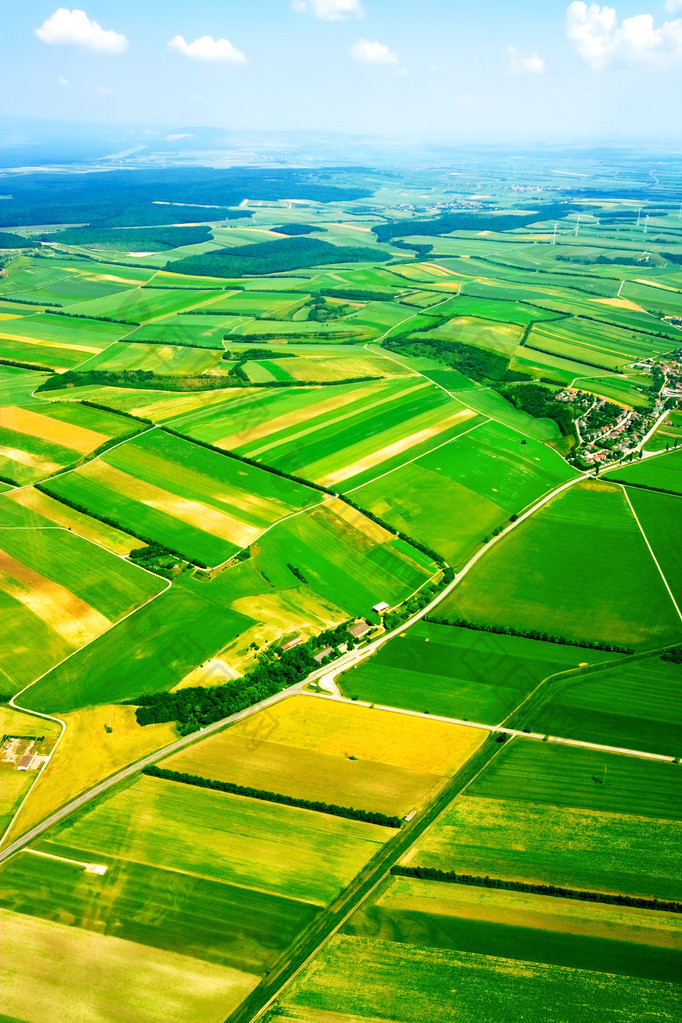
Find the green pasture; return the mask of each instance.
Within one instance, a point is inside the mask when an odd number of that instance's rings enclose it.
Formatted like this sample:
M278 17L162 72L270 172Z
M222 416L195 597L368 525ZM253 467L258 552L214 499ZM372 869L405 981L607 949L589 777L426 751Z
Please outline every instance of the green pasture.
M535 731L602 744L676 756L682 747L680 738L682 725L682 666L656 657L635 661L567 680L555 690L555 695L530 718L530 726Z
M32 709L59 713L135 697L140 694L156 692L174 687L193 669L214 655L253 624L252 619L229 608L229 601L235 597L218 579L215 584L198 582L184 577L165 592L50 672L23 696L24 704Z
M497 422L488 422L462 434L444 446L433 445L435 449L384 477L354 490L355 500L405 533L419 537L454 564L462 562L493 529L505 524L512 513L517 514L549 490L571 477L572 471L553 450L533 440L528 441L507 427Z
M130 786L115 792L81 815L52 831L40 844L41 850L59 853L63 848L93 855L103 854L153 867L181 871L214 881L254 888L272 895L322 905L330 902L392 834L391 829L310 811L141 776Z
M668 947L676 938L677 921L673 914L639 911L635 917L629 909L558 899L549 900L546 896L397 877L391 880L372 905L364 905L343 928L347 933L369 938L391 940L521 961L525 965L534 962L566 967L575 970L598 970L605 973L641 977L649 980L676 982L682 962L682 949Z
M609 478L634 486L650 488L676 494L682 494L682 449L651 458L643 459L628 465L618 467L609 473Z
M555 421L542 418L537 419L522 411L518 410L497 392L488 388L473 388L458 394L458 398L472 409L511 428L526 437L543 442L551 442L559 439L561 433Z
M573 386L580 389L597 395L618 403L624 404L636 409L646 408L650 404L651 396L644 381L611 376L609 377L581 377L574 381Z
M646 452L658 452L668 448L672 448L679 444L682 439L682 412L671 412L654 434L646 443L645 448Z
M1 888L0 907L60 923L67 913L73 926L254 973L264 973L315 914L314 908L308 903L188 873L123 858L98 851L97 858L108 867L104 876L88 874L79 865L24 853L6 862L0 869Z
M577 809L674 821L678 819L682 808L682 792L679 785L679 765L668 761L648 760L590 749L519 738L510 743L479 777L469 791L471 795L500 799L513 799Z
M634 509L637 518L677 604L678 608L682 608L682 544L680 544L680 532L682 528L682 496L676 495L664 494L632 487L627 487L627 496Z
M596 1012L601 1019L617 1018L624 1023L653 1023L655 1018L673 1020L677 1010L678 988L675 984L601 973L593 969L574 970L538 963L519 963L503 957L439 949L420 945L340 934L334 937L277 1002L267 1023L313 1023L331 1012L360 1023L391 1019L392 1023L422 1023L426 1020L437 1020L441 1023L496 1023L511 1016L532 1023L545 1023L549 1018L564 1023L593 1023Z
M542 749L563 750L564 756L550 769L547 755L541 757L530 752L537 745L529 740L515 740L493 764L499 784L477 785L451 804L404 858L403 862L471 874L593 891L629 894L640 897L679 901L682 891L680 876L679 824L673 817L642 816L639 811L647 808L646 787L657 783L656 772L640 773L635 767L629 775L613 777L612 765L643 762L607 754L597 763L586 750L542 744ZM597 807L589 787L599 789L605 805ZM634 786L632 806L627 806L627 785ZM611 786L612 807L603 790ZM669 765L653 763L654 768L664 769Z
M343 675L339 680L344 693L368 702L494 725L502 720L546 677L578 666L582 662L598 663L610 655L579 648L431 623L421 621L406 633L379 648L377 653Z
M519 325L471 316L458 316L444 324L418 336L419 339L435 338L439 340L456 342L483 349L507 356L511 355L523 337L524 329Z
M681 622L621 489L602 484L581 483L557 497L495 545L441 605L442 615L544 631L570 639L611 642L640 649L677 641L682 634Z

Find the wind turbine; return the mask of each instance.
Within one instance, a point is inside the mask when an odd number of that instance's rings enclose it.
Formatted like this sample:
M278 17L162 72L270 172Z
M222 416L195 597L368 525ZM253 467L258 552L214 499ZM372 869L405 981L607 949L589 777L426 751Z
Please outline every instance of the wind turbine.
M637 223L637 227L641 226L640 225L640 221L642 209L641 207L638 211Z
M649 219L649 215L647 214L645 218L644 230L644 234L648 233L647 232L648 225Z
M552 245L556 245L556 237L557 233L558 223L555 223L554 228L553 236Z
M577 236L579 232L580 220L580 215L578 215L577 218L575 232L575 236Z

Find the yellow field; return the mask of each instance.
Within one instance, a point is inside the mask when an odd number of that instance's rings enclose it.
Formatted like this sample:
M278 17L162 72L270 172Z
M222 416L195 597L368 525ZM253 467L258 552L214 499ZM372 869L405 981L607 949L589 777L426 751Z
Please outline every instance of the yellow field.
M33 570L0 549L0 589L24 605L74 648L84 645L108 629L111 624L109 619L64 587Z
M24 488L10 493L4 497L43 516L54 524L71 530L84 538L99 544L116 554L127 555L132 550L145 546L144 542L75 510L33 488Z
M58 735L61 729L57 723L31 715L21 711L17 711L6 705L0 705L0 735L7 734L20 736L25 735L33 735L54 736Z
M98 354L102 348L72 344L64 342L50 341L21 334L12 334L0 332L0 339L19 341L32 345L41 347L67 349L92 354Z
M143 728L137 724L134 707L114 705L76 711L63 716L68 726L50 761L40 776L30 796L15 822L12 834L16 837L77 795L137 759L172 742L177 737L172 723L150 725ZM110 733L105 730L107 725L113 729Z
M34 470L42 474L49 475L64 467L63 466L43 456L6 445L0 445L0 456L4 457L19 464Z
M0 410L0 426L24 434L58 444L83 454L88 453L110 439L109 435L55 419L17 406L8 406Z
M343 757L355 756L358 760L381 763L421 773L444 775L454 773L480 746L488 734L484 731L409 715L372 709L347 703L300 695L295 695L235 725L233 730L240 735Z
M414 808L423 805L431 793L445 783L445 776L418 772L367 760L358 760L238 734L233 726L165 759L161 765L170 769L309 800L318 800L343 806L351 806L402 817Z
M119 1023L221 1023L259 982L258 976L117 938L2 910L0 914L0 958L3 970L2 1013L32 1023L54 1023L61 1020L71 1023L99 1023L113 1018Z
M242 521L226 512L221 512L199 501L179 497L162 488L138 478L98 460L91 462L79 470L80 475L100 482L115 492L158 510L220 538L228 540L240 547L248 545L260 532L259 528Z

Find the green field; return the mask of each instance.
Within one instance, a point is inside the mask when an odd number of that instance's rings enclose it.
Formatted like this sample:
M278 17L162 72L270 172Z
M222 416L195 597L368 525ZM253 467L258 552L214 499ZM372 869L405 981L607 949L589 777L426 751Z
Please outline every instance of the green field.
M343 691L364 701L496 725L543 679L584 662L597 663L610 655L584 649L424 622L420 622L407 633L382 646L376 654L342 676L339 680Z
M106 517L122 528L157 541L186 557L210 565L224 561L242 547L252 542L260 532L285 515L317 502L317 494L305 487L159 430L153 430L107 453L100 459L49 483L50 493L67 499L97 515Z
M682 608L682 548L679 543L680 529L682 525L682 500L680 495L665 494L628 487L626 490L628 498L674 598L678 608Z
M534 629L573 639L618 643L639 649L674 642L682 635L681 622L621 489L604 483L581 483L556 498L497 544L491 553L474 568L441 606L441 614L478 621Z
M320 906L330 902L393 832L387 828L158 779L140 777L131 787L118 791L71 822L57 828L38 844L41 850L80 859L102 854L156 868L177 870L214 881L238 885Z
M164 582L66 529L26 527L26 510L11 501L3 499L3 527L0 531L0 592L5 640L1 662L4 673L17 690L81 647L107 631L111 625L159 592Z
M119 373L134 370L141 370L158 374L179 375L188 375L201 374L217 366L221 358L221 353L210 348L193 348L167 344L148 344L124 342L116 345L91 360L88 364L88 369Z
M632 464L614 469L611 473L609 478L628 484L682 495L682 449L648 459L644 459Z
M441 1023L497 1023L508 1016L539 1023L550 1019L575 1023L593 1023L596 1011L600 1019L618 1018L625 1023L652 1023L675 1020L679 990L675 984L598 973L593 970L576 970L471 953L436 949L419 945L338 935L295 982L268 1017L268 1023L313 1023L318 1020L338 1018L340 1022L390 1020L394 1023L421 1023L425 1020L437 1020Z
M592 904L531 894L396 877L380 888L377 896L353 915L343 930L354 935L499 957L526 963L531 962L645 978L649 980L677 982L682 961L682 948L671 947L680 934L676 914Z
M211 305L213 299L221 297L221 291L197 291L163 290L144 287L130 289L118 295L86 301L72 307L70 311L83 315L103 316L144 323L176 313ZM127 268L122 272L127 273Z
M464 562L479 542L495 528L504 525L513 513L517 514L549 490L570 478L572 471L553 450L535 441L527 441L509 428L496 422L485 422L455 438L452 442L418 458L410 464L395 470L388 476L366 485L354 480L354 500L407 534L419 537L453 564ZM441 514L447 508L447 517Z
M551 699L529 719L533 731L615 746L679 756L682 721L682 666L656 657L619 665L572 679L560 685Z

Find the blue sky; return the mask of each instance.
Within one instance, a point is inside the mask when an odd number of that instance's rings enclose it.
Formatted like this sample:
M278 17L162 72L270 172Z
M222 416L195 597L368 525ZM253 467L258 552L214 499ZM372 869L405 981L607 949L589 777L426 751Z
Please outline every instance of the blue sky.
M678 141L682 124L682 0L619 0L612 6L562 0L478 0L239 0L81 0L83 7L62 7L54 0L0 0L3 47L0 86L6 113L23 117L175 126L206 125L244 130L322 130L352 133L481 140L607 139L649 137Z

